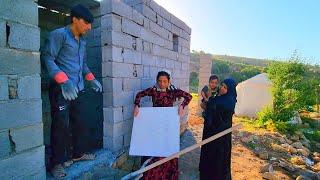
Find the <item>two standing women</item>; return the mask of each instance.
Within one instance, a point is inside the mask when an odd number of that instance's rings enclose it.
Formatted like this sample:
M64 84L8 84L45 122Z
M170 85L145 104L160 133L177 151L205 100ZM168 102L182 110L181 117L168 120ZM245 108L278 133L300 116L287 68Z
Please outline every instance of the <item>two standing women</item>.
M234 113L235 105L237 101L236 84L234 80L230 78L224 80L221 84L218 96L211 97L207 103L204 119L205 119L203 133L203 140L208 138L218 133L231 127L232 125L232 117ZM213 141L201 147L201 152L199 168L200 172L200 180L231 180L231 133L228 134Z

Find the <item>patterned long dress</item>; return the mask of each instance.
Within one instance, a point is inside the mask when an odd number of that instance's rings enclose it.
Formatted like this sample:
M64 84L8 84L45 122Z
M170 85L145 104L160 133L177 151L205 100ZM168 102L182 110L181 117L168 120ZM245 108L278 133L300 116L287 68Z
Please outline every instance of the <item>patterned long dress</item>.
M181 105L184 107L188 105L192 98L192 96L188 93L182 90L174 88L170 88L174 86L172 86L165 91L161 91L155 86L154 86L138 93L136 96L134 104L140 106L140 101L142 97L146 96L150 96L152 97L153 107L172 107L174 102L178 98L184 98L184 100ZM147 171L143 174L143 178L141 179L150 180L178 180L179 173L178 164L178 158L175 158L161 165ZM151 164L164 158L162 157L153 157L153 159L147 164ZM142 159L142 163L148 159L150 157L143 157Z

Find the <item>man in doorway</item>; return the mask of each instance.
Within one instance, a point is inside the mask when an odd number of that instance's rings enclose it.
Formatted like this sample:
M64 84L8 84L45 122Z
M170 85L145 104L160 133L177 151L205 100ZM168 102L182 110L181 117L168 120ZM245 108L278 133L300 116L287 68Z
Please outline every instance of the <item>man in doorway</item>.
M87 143L81 136L88 128L85 126L82 114L84 110L80 107L80 97L84 92L84 80L88 81L89 86L97 92L102 92L102 87L98 80L96 80L93 74L88 67L86 61L86 43L83 36L90 30L94 19L90 11L81 4L74 6L71 10L71 24L65 27L57 29L51 32L47 38L41 56L42 61L44 61L50 77L52 79L49 86L49 96L51 107L51 115L52 119L51 132L52 162L53 167L51 171L53 176L57 178L61 178L67 175L64 168L66 164L70 164L74 161L85 160L94 160L96 155L83 152ZM69 153L72 146L72 160L69 160Z

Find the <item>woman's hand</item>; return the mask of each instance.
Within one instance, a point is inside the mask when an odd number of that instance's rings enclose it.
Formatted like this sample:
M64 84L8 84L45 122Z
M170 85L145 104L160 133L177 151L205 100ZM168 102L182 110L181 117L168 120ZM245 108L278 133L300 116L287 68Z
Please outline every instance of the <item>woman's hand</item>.
M139 106L135 105L134 109L134 113L133 111L134 114L134 117L137 117L139 113Z
M180 105L178 111L178 113L180 117L184 116L185 110L184 112L184 107Z

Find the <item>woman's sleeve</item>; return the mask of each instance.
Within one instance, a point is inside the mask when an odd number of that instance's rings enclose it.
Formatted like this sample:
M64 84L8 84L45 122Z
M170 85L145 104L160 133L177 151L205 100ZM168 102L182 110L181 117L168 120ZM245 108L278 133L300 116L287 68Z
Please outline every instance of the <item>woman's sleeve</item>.
M146 89L142 91L141 91L138 93L137 94L135 98L134 104L140 107L140 102L142 97L148 96L152 96L154 95L154 91L153 88L150 88Z
M183 106L183 108L189 104L192 98L191 94L180 89L176 89L175 92L175 96L181 98L179 97L183 97L184 99L184 100L181 105Z

